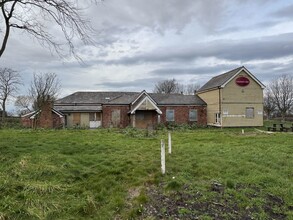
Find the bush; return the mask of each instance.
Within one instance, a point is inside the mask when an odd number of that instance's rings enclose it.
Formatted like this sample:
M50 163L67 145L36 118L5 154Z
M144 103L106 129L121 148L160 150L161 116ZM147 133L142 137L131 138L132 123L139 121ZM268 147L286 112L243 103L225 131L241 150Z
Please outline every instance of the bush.
M18 129L23 128L22 123L21 125L20 118L18 117L6 117L3 123L3 121L0 121L0 128L14 128Z

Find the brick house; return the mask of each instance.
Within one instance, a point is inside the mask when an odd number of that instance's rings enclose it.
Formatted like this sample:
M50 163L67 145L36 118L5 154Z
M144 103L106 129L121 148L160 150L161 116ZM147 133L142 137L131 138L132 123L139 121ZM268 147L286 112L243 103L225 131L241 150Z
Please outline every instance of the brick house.
M162 94L148 93L145 91L139 92L77 92L58 100L54 104L54 108L65 116L65 127L72 127L76 126L93 128L100 127L115 127L124 128L128 126L139 128L146 128L155 126L156 124L163 123L189 124L206 125L206 104L201 98L196 95L170 94Z

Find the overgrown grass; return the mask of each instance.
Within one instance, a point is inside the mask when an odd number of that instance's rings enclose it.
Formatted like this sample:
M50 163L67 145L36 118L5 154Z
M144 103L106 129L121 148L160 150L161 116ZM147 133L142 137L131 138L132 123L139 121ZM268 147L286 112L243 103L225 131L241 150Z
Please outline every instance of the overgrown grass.
M166 155L166 173L163 177L160 172L160 139L168 140L166 130L152 133L132 129L120 130L109 130L105 129L89 130L0 130L0 219L101 219L158 218L162 215L181 218L198 217L202 219L208 219L216 217L214 212L207 212L202 208L205 203L218 204L229 207L236 203L235 213L226 209L227 218L236 218L249 210L249 214L256 219L268 219L274 215L278 217L293 218L293 190L292 186L293 176L292 168L293 164L293 135L289 133L265 134L256 132L252 129L246 129L243 135L240 129L203 129L176 131L172 132L173 148L173 155ZM224 189L219 191L211 188L216 181ZM183 199L187 206L183 207L177 202ZM214 209L225 214L225 210L221 210L214 204ZM152 206L158 210L159 214L150 211ZM156 202L156 195L160 195L159 199L166 202ZM279 200L278 204L272 203L272 200ZM169 203L170 200L177 203Z

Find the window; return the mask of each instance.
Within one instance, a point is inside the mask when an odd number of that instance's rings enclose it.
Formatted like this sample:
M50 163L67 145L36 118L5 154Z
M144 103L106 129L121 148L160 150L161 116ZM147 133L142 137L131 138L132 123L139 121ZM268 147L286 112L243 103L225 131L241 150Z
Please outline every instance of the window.
M89 121L96 121L96 114L94 113L89 113Z
M195 109L191 109L189 112L189 121L197 121L197 110Z
M90 113L89 114L89 121L100 121L101 119L101 117L100 112L92 112Z
M252 107L247 107L246 110L246 118L254 118L254 108Z
M166 121L175 121L174 116L174 110L172 109L167 109L166 112Z

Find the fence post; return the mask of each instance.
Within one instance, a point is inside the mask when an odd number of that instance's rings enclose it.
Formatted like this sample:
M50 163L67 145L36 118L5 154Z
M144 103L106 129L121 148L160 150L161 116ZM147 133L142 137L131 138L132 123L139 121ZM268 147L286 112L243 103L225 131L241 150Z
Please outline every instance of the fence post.
M165 168L166 170L165 165L165 144L163 139L161 139L161 166L162 174L165 174Z
M171 154L172 150L172 145L171 136L171 132L168 132L168 153Z

